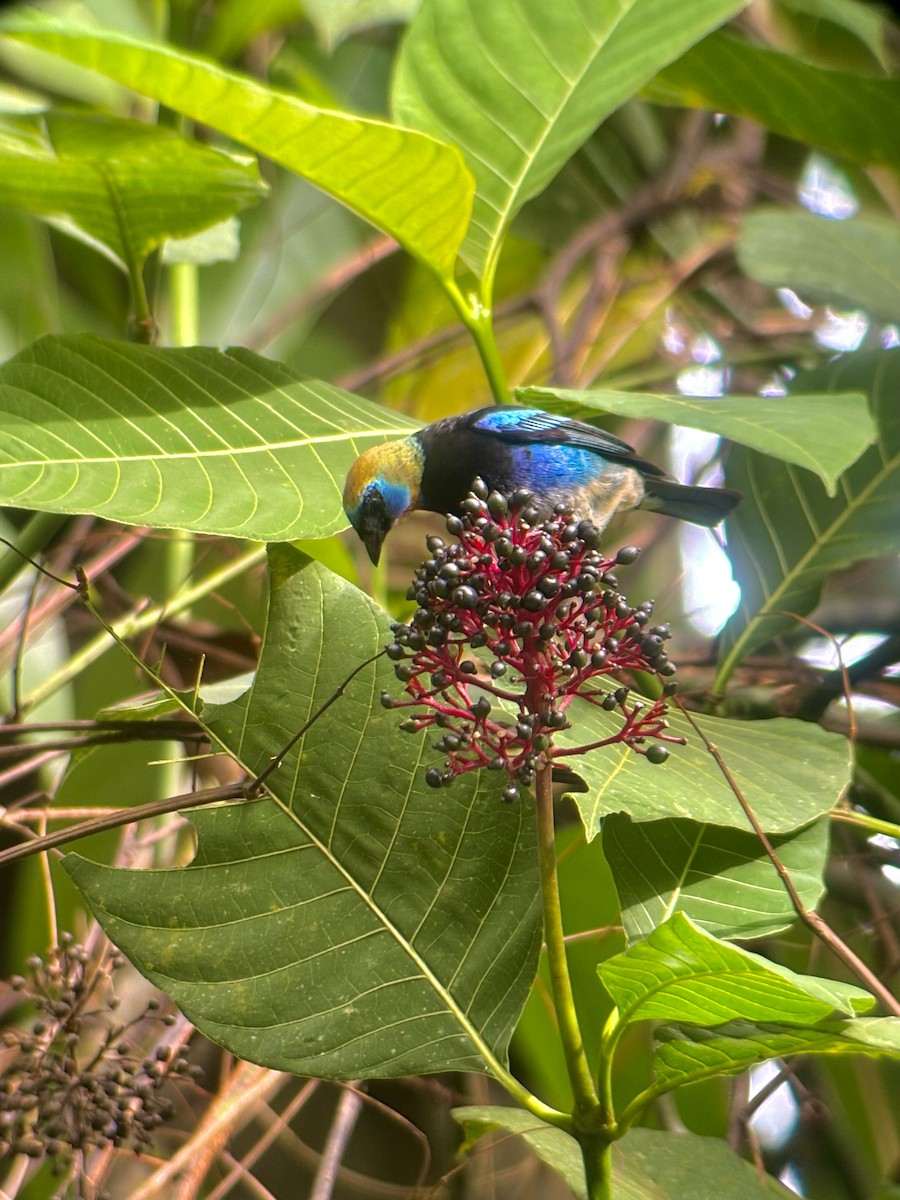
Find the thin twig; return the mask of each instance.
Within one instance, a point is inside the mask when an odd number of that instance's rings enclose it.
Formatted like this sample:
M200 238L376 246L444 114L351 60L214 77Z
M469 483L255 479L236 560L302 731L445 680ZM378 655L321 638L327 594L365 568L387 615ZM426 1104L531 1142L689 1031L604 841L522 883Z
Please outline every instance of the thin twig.
M798 917L844 964L881 1002L892 1015L900 1017L900 1003L869 968L817 913L807 908L794 884L789 871L782 862L718 749L710 740L692 715L676 696L675 702L689 723L701 739L716 763L751 825L780 878Z
M375 662L386 652L383 648L357 665L332 694L310 717L298 730L278 754L272 759L268 765L249 785L248 796L252 798L258 795L269 776L281 766L287 755L314 723L342 696L353 679L364 669Z
M54 833L39 837L0 852L0 867L23 858L52 849L88 835L159 816L182 809L191 809L218 802L247 799L248 782L241 782L197 792L191 792L129 808L117 810L107 815L94 818Z
M359 1090L362 1086L362 1080L350 1081L343 1091L325 1145L310 1195L310 1200L331 1200L341 1160L357 1122L363 1103L363 1096Z

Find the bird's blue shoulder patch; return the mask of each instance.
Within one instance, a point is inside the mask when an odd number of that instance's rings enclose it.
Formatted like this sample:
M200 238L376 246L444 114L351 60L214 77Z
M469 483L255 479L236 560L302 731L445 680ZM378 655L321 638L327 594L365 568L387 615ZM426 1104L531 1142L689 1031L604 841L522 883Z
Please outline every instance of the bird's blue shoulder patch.
M500 407L488 411L474 423L474 428L485 431L502 432L518 430L524 432L545 432L565 423L566 418L533 408Z

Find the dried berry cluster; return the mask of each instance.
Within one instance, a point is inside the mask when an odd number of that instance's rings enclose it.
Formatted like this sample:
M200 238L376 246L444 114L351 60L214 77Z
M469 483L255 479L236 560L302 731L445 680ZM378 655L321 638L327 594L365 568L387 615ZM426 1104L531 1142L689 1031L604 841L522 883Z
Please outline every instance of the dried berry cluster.
M18 975L11 980L11 989L36 1008L39 1015L28 1030L9 1030L2 1036L4 1072L0 1076L0 1156L20 1154L35 1158L46 1155L57 1174L70 1168L74 1155L101 1146L128 1147L139 1152L148 1144L155 1129L173 1116L173 1101L160 1093L166 1079L175 1076L194 1078L197 1072L181 1055L173 1056L168 1048L160 1046L152 1057L137 1057L132 1046L121 1040L134 1025L110 1027L109 1017L118 1005L113 995L98 1000L98 980L109 981L107 972L89 970L89 954L68 935L62 935L61 945L50 951L45 961L34 955L28 962L29 979ZM117 955L109 965L114 971L125 961ZM152 1000L147 1013L152 1013L158 1005Z
M652 601L632 608L619 591L613 567L634 562L639 550L626 546L611 560L600 554L600 533L590 521L578 521L562 506L543 520L532 496L524 491L507 498L476 481L460 517L449 516L446 529L459 540L447 546L440 537L428 538L429 558L419 567L407 595L418 605L409 625L395 624L387 653L410 699L401 701L383 692L384 707L410 707L416 711L402 725L411 733L434 725L443 731L435 747L447 755L443 768L429 767L425 780L437 788L468 770L485 767L506 772L509 781L502 798L515 801L521 786L531 786L540 767L612 743L624 743L656 764L664 761L669 751L660 743L684 740L666 733L666 703L631 698L628 687L599 687L595 680L631 669L670 677L675 671L663 647L671 632L666 625L651 625ZM554 734L570 726L565 710L577 696L621 718L609 735L581 746L562 749L554 744ZM664 695L674 691L674 683L666 684Z

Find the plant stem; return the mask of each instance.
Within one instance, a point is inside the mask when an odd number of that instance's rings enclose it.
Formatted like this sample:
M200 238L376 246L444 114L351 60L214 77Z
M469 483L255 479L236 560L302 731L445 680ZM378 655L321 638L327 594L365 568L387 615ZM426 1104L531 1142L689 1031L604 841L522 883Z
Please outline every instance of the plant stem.
M598 1098L587 1060L577 1016L568 968L563 928L555 846L555 829L553 812L552 767L547 765L538 770L536 780L537 817L540 875L544 920L544 935L553 998L567 1070L574 1097L572 1132L580 1144L584 1166L588 1200L611 1200L611 1144L610 1129L613 1123L610 1097Z
M579 1139L585 1171L586 1185L588 1200L612 1200L612 1166L611 1143L608 1137L601 1134L582 1135Z
M171 317L171 341L174 346L192 346L197 344L199 336L198 304L199 300L199 267L193 263L173 263L169 270Z
M544 933L553 999L568 1073L575 1101L573 1114L576 1125L596 1127L599 1113L599 1102L587 1061L577 1017L566 957L556 860L552 786L552 768L547 764L537 771L536 786L538 843L544 922Z
M500 404L512 404L512 398L494 335L492 310L473 292L466 294L453 282L442 281L450 299L473 339L485 370L495 403Z

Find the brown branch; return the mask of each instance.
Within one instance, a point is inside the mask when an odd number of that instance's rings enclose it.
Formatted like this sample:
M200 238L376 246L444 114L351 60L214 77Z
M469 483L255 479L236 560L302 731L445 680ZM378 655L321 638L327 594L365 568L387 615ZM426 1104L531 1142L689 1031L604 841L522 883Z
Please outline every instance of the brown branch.
M120 809L101 817L96 817L52 834L36 837L24 843L0 852L0 867L10 863L37 853L44 852L91 834L112 829L186 808L194 808L221 801L248 799L248 782L242 782L185 794L124 809Z

